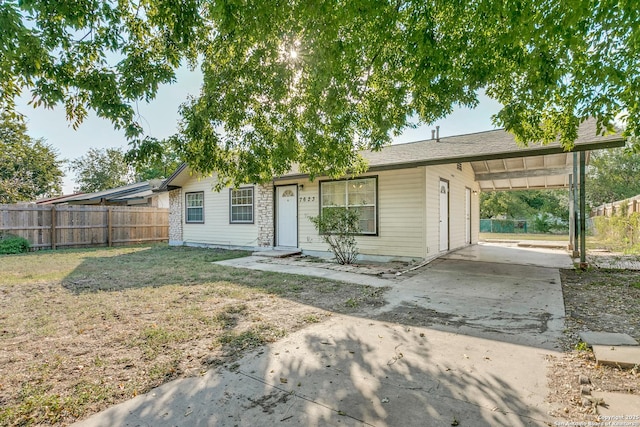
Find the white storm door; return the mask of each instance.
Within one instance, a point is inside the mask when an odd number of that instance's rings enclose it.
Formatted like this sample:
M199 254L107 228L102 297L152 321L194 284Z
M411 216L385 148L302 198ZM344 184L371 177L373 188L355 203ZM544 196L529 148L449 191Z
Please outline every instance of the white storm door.
M471 191L469 188L465 188L465 241L467 244L471 244Z
M276 214L277 218L276 225L276 246L294 247L298 247L297 222L297 185L290 185L277 187L277 195Z
M445 180L440 180L439 187L439 251L445 251L449 250L449 182Z

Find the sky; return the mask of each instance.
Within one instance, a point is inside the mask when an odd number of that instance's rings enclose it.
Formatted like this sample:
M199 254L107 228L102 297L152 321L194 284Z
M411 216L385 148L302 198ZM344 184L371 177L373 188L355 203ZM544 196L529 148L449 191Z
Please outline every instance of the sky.
M107 120L99 118L92 114L75 131L65 117L64 108L47 109L41 108L35 109L28 105L29 97L22 97L18 103L18 110L27 116L28 134L35 138L43 138L50 145L56 149L60 158L70 160L83 156L91 148L120 148L127 149L127 142L123 132L114 130L112 124ZM143 102L138 104L138 111L146 134L160 139L176 133L179 116L178 108L190 95L198 95L202 78L198 72L191 72L184 67L177 71L177 82L171 85L165 85L160 88L156 98L148 104ZM475 109L457 108L447 117L429 126L422 126L415 129L408 129L401 135L393 139L395 143L405 143L431 138L431 130L440 125L440 137L471 133L494 129L490 117L499 111L500 104L481 93L479 99L480 103ZM74 184L74 174L66 169L63 185L63 193L68 194L73 192Z

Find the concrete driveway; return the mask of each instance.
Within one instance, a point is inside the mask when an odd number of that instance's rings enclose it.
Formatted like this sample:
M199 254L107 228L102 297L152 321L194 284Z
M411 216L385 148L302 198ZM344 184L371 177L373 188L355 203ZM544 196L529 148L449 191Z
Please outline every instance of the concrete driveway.
M546 249L527 249L488 244L471 246L435 260L422 269L420 273L397 284L387 295L390 306L383 307L379 319L423 326L502 341L549 349L559 349L557 340L563 332L565 310L558 268L572 268L572 260L566 252Z
M548 394L545 356L551 354L560 333L564 311L558 271L559 264L570 265L570 257L559 252L533 256L529 252L503 252L503 248L484 245L467 248L435 261L414 276L400 281L387 281L392 287L388 294L389 305L365 318L334 316L327 321L300 331L243 358L235 365L210 371L204 376L174 381L77 424L84 426L250 426L261 425L320 426L328 425L367 426L540 426L553 424L545 398ZM274 269L274 264L252 263L244 259L244 268Z

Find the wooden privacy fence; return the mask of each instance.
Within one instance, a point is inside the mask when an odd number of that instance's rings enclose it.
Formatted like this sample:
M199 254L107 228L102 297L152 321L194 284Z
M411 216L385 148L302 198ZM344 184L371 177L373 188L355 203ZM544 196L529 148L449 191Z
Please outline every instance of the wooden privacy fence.
M34 249L42 249L64 247L108 246L151 242L168 241L168 220L169 210L165 208L105 206L87 206L12 204L14 205L0 205L0 233L8 233L26 238Z
M629 216L634 213L640 213L640 194L633 197L605 204L592 209L591 214L592 217L600 216L611 217L616 215L623 216Z

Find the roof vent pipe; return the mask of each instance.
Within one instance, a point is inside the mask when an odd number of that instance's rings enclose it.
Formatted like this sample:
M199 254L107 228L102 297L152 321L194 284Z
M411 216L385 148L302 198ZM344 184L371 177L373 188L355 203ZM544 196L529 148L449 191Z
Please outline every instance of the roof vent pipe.
M441 126L436 126L436 141L438 142L440 141L439 134L439 127Z
M431 136L431 140L435 140L435 132L436 132L435 130L431 130L432 134Z

